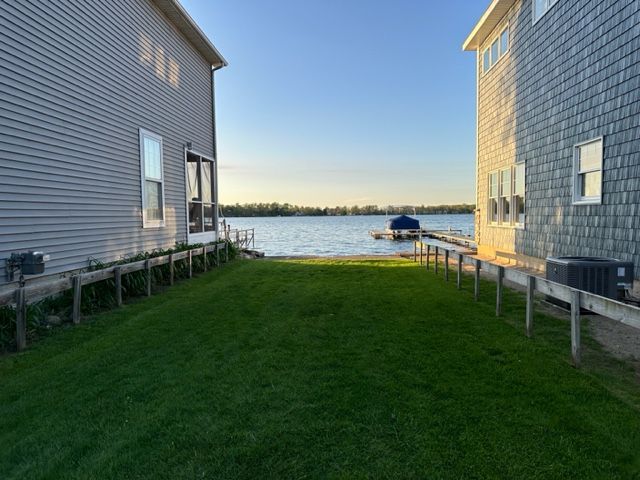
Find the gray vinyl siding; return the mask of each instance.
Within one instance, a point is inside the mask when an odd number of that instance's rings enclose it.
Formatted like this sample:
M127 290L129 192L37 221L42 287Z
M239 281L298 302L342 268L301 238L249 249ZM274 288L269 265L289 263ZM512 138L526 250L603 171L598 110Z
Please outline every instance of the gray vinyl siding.
M14 0L0 3L0 269L0 284L4 279L4 262L11 252L38 249L51 254L52 260L46 267L49 274L87 266L89 258L108 261L142 251L168 247L186 239L184 145L191 141L195 150L211 156L213 152L211 67L149 0L58 0L54 2ZM166 226L162 228L142 228L139 128L163 136L165 209ZM169 60L180 66L177 85L169 82ZM144 56L148 44L153 45L153 51Z
M636 0L559 0L539 22L532 24L532 0L525 0L517 3L505 20L510 22L512 43L508 61L481 78L479 88L480 101L479 131L487 134L479 137L479 177L484 174L482 164L502 154L526 163L526 230L515 230L515 252L542 259L550 255L586 255L611 256L636 262L636 277L640 274L640 77L640 3ZM573 148L575 144L604 136L603 192L601 205L572 205ZM501 137L489 134L493 130L501 132ZM492 111L498 104L502 112Z

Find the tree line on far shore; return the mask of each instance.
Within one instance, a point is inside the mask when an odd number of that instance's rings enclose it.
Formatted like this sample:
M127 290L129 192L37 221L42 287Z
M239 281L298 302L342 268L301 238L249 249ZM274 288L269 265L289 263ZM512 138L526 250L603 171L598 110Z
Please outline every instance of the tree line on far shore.
M222 214L226 217L266 217L289 216L341 216L366 215L405 214L412 215L414 207L417 215L431 214L469 214L474 212L476 205L466 204L427 206L423 205L411 207L391 209L374 205L359 206L313 207L294 205L287 203L255 203L239 204L230 205L221 205Z

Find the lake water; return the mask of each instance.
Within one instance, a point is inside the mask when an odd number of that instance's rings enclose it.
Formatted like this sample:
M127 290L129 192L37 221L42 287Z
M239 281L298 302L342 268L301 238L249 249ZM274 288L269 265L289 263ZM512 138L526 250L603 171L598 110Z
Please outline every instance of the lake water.
M383 230L386 216L377 216L293 217L238 218L227 218L227 223L233 229L255 229L255 246L257 250L262 251L268 256L303 256L307 255L326 256L361 255L388 255L400 252L413 251L412 240L375 240L369 234L369 230ZM445 230L449 228L462 231L463 234L470 235L474 233L473 214L462 214L460 215L417 215L422 227L431 230Z

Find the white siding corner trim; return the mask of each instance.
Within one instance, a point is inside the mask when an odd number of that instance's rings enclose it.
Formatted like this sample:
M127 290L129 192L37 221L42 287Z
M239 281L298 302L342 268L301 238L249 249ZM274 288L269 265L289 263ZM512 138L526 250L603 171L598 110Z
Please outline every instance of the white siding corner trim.
M156 228L165 226L165 203L164 180L163 155L163 137L143 129L139 129L140 154L141 176L141 192L142 208L143 228Z

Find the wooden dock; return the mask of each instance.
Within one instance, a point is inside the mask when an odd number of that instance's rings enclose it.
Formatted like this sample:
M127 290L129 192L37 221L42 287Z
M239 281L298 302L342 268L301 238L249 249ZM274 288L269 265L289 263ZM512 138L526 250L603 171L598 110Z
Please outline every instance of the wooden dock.
M423 238L430 233L426 230L415 229L417 230L396 230L392 231L386 230L372 230L368 233L375 239L418 239Z
M467 247L472 249L476 248L475 240L472 236L463 235L461 230L442 230L444 231L420 229L422 230L391 231L383 230L373 230L368 233L375 239L385 239L389 240L410 239L416 240L433 239L448 243Z
M475 250L477 246L474 238L470 236L464 235L460 232L444 231L435 231L429 233L426 238L429 238L439 240L448 243L467 247Z

